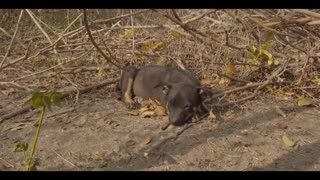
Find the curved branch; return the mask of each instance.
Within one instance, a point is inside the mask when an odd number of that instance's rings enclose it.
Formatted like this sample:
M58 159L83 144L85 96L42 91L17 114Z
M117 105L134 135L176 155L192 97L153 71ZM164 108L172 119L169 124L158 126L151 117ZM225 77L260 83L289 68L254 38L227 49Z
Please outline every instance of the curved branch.
M91 32L88 25L86 10L84 8L83 10L83 14L85 27L88 34L89 38L90 39L92 43L95 47L102 55L108 62L120 69L122 69L124 68L115 63L102 51L94 40L92 36Z

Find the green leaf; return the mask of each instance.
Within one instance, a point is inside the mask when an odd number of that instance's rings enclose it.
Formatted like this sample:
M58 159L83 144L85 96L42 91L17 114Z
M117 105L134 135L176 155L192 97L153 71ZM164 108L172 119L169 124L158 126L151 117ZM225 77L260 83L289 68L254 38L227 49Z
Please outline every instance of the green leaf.
M268 61L268 65L272 65L274 63L273 59L269 59Z
M287 146L290 147L291 147L295 146L295 142L294 142L286 135L285 134L282 138L283 143Z
M35 95L37 96L32 97L32 106L36 109L37 109L43 106L42 97L44 96L40 95Z
M232 73L236 74L239 73L239 72L235 66L236 65L230 64L227 66L226 73L226 75L231 75Z
M261 50L262 55L266 56L268 60L274 59L273 58L272 54L265 50L261 49L260 52Z
M43 106L42 99L43 93L39 92L38 90L34 90L32 93L31 102L32 106L36 109L42 106Z
M19 139L14 141L15 147L14 148L14 152L23 152L28 150L28 143L23 142Z
M27 170L30 171L35 171L37 170L37 166L41 165L40 164L39 159L37 158L30 158L30 157L26 159Z
M271 45L270 43L265 43L267 44L262 44L264 45L260 48L263 50L267 50L265 51L269 50L269 49Z
M119 34L119 37L122 38L132 38L134 33L134 29L125 29L123 33Z
M314 83L318 85L320 85L320 79L317 75L312 81Z
M54 92L50 98L50 100L53 105L60 106L62 97L62 94L58 92Z
M259 49L257 49L254 45L253 48L253 54L256 58L260 56L260 52L261 53Z
M312 99L308 98L301 97L298 101L298 103L297 101L298 106L307 106L311 104L312 104Z
M273 33L271 32L267 33L267 34L265 38L264 43L266 43L273 37Z
M48 96L43 96L42 101L45 107L48 108L51 112L51 104L50 100Z
M27 151L28 147L28 143L21 142L19 141L14 142L17 143L15 145L14 152L23 152Z

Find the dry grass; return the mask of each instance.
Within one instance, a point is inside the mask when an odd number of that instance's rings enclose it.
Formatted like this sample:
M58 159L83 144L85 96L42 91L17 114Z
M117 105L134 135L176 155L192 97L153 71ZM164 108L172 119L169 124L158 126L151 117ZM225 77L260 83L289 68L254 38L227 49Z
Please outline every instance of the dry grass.
M314 105L319 106L320 63L319 18L320 10L292 10L288 9L274 10L209 10L205 9L197 10L179 9L181 10L88 10L88 21L92 36L104 53L120 66L124 66L128 62L141 66L152 64L175 66L190 71L210 86L228 93L220 93L219 96L230 101L240 103L242 99L247 100L265 92L271 93L286 98L293 98L297 99L302 96L313 99ZM26 90L37 88L43 90L57 89L75 85L79 88L95 84L103 80L113 80L119 77L120 70L108 62L93 46L86 32L81 11L73 10L29 10L24 12L18 28L16 28L19 15L22 10L1 10L3 14L0 36L1 41L0 52L3 54L0 59L3 63L0 68L0 91L8 96L11 92L18 91L27 96ZM272 31L271 46L268 52L278 61L280 65L268 65L267 60L260 57L258 65L249 55L253 50L253 46L259 48L264 45L265 36ZM10 46L15 30L17 32L11 47ZM240 91L232 91L240 87Z

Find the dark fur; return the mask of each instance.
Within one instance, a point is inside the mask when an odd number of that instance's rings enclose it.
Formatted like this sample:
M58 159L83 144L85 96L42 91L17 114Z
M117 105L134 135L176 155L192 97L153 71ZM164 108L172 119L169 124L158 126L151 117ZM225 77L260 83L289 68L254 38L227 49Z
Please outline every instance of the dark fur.
M188 72L171 67L155 66L149 66L138 69L132 66L128 66L122 74L121 78L116 90L117 91L118 99L120 99L127 103L129 108L136 108L139 106L128 98L129 97L133 98L135 96L141 97L144 99L149 99L158 100L162 106L167 108L169 115L169 120L171 124L179 126L189 122L195 114L208 113L202 104L202 100L201 93L203 92L200 86L200 82L189 73ZM133 83L130 88L128 79L133 79Z

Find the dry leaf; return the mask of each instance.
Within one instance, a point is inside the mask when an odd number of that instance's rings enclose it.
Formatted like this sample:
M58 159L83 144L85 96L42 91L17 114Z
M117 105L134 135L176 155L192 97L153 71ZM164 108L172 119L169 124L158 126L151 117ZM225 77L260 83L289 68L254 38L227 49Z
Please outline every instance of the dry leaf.
M236 69L235 65L229 64L227 67L226 71L226 75L231 75L232 73L236 74L240 72Z
M158 65L165 66L166 64L166 60L162 58L161 58L157 60L156 61L156 65Z
M133 111L128 111L129 116L130 115L137 116L140 114L138 110L131 110Z
M4 129L3 132L8 131L12 131L19 130L26 126L27 125L31 123L17 123L15 124L14 124L11 126Z
M228 86L229 82L230 84L230 79L226 77L222 77L219 82L219 85Z
M212 81L212 80L208 78L206 79L202 79L200 82L201 86L203 86L210 85Z
M276 108L276 112L283 117L286 117L286 115L278 106L274 107Z
M163 116L167 115L166 110L166 109L161 106L157 106L154 111L158 116Z
M128 146L132 146L136 144L137 143L133 140L129 140L124 144L128 147Z
M147 158L149 155L148 151L147 153L146 151L144 154L144 158L145 156Z
M139 109L139 112L140 114L144 112L149 110L149 108L145 107L143 107Z
M141 113L140 116L144 118L149 117L155 116L157 114L153 111L145 111Z
M119 37L122 38L132 38L134 31L133 29L125 29L125 31L123 33L119 34Z
M146 136L145 136L141 144L141 145L145 145L149 144L152 140L152 137L148 135Z
M317 75L312 81L314 83L318 85L320 85L320 79Z
M209 26L208 25L204 25L200 27L200 30L206 31L209 30Z
M285 134L282 138L283 143L287 146L290 147L291 147L295 146L295 142L294 142L286 135Z
M212 119L216 119L216 115L211 111L209 111L209 114L208 118Z
M298 106L306 106L312 104L312 99L308 98L301 97L298 101L298 103L297 101Z
M170 34L170 38L174 40L178 40L181 39L183 35L178 32L174 31L171 31Z

